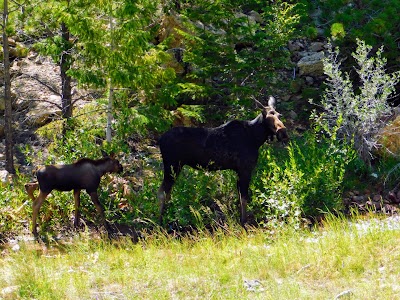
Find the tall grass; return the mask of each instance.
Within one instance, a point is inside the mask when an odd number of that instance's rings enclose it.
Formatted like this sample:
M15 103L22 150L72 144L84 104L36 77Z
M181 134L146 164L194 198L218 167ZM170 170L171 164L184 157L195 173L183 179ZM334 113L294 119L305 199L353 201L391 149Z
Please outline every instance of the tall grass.
M178 239L171 238L162 233L152 234L135 244L127 240L110 242L81 235L69 243L46 245L22 243L20 251L4 250L0 259L0 298L7 299L331 299L343 292L351 299L394 299L400 297L400 285L398 281L400 250L400 230L384 225L357 226L345 220L331 217L321 228L312 230L297 230L289 229L273 233L259 230L255 231L217 232L210 234L204 232Z

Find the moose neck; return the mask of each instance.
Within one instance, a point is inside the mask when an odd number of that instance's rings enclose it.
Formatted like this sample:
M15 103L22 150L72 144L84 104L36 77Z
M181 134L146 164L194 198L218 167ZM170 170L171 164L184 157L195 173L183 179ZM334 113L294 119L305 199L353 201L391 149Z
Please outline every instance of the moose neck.
M265 126L264 121L263 123L264 118L262 114L259 114L256 118L250 121L248 121L250 132L257 147L261 147L272 133L272 131Z
M96 165L96 168L101 175L102 176L107 173L111 172L113 170L110 170L110 165L106 162L108 161L99 161L99 164Z

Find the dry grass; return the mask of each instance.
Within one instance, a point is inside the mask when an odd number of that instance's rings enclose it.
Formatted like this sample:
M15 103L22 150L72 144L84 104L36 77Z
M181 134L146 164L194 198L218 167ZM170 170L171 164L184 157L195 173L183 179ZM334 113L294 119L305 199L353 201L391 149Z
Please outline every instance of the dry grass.
M77 237L68 244L47 246L23 242L19 251L4 250L0 260L0 299L333 299L341 293L348 299L394 299L400 297L400 284L398 280L400 272L400 228L393 228L385 222L376 223L365 222L356 227L345 220L333 219L317 230L290 230L273 234L262 231L208 234L204 233L181 239L170 238L160 233L134 244L127 240L109 243L99 239L91 239L84 235Z

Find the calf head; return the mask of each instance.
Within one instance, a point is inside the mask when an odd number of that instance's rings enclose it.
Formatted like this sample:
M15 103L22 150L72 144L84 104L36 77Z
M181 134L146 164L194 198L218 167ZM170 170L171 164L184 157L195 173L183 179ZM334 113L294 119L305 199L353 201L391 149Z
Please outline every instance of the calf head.
M284 144L286 144L289 140L289 136L288 136L286 128L281 120L279 119L280 115L275 109L275 101L274 97L271 96L269 99L268 106L264 107L264 105L262 108L263 122L268 129L272 136L276 136L278 140Z
M113 153L112 153L109 155L103 152L104 159L106 164L107 164L107 170L112 173L121 173L123 172L123 168L119 161L115 158L115 154Z

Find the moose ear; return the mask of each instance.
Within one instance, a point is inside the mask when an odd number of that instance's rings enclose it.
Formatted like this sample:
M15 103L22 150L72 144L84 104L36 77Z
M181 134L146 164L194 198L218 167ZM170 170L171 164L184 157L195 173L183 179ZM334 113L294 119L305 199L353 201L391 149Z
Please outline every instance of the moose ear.
M276 101L274 97L272 96L269 97L268 106L271 108L275 108Z

